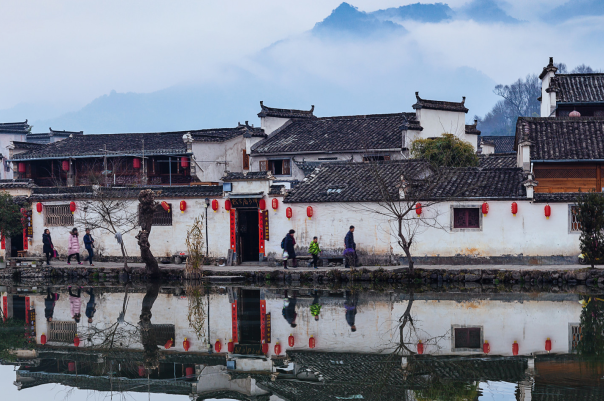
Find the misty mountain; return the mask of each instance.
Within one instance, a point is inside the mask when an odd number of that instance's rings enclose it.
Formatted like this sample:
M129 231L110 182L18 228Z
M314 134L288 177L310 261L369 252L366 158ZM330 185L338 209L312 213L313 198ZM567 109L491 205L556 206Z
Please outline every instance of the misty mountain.
M332 39L342 36L352 36L360 38L366 38L394 34L403 34L407 32L404 27L391 21L381 20L375 16L358 10L358 8L344 2L334 9L331 14L322 21L316 24L310 33L320 37L328 37Z
M604 15L604 1L600 0L572 0L555 8L545 15L544 20L554 23L564 22L573 18L587 16L599 16Z
M501 9L495 0L475 0L455 10L458 18L466 18L471 19L477 22L486 23L500 22L503 23L519 23L521 21L508 15L503 9Z
M451 19L455 12L445 3L440 3L428 4L416 3L395 8L390 8L373 12L370 14L382 20L402 20L400 21L411 20L422 22L437 23L442 21Z

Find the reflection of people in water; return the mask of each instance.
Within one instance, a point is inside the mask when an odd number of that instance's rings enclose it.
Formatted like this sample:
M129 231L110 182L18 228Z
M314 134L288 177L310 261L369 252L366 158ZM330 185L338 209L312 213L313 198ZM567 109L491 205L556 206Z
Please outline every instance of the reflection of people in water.
M53 317L54 310L56 301L57 300L59 299L59 295L56 293L51 293L50 287L47 287L47 296L45 299L45 316L48 322L51 322Z
M297 294L294 290L294 297L290 299L287 295L287 289L285 292L284 307L283 305L282 315L290 325L294 329L297 325L295 322L297 315L295 308L297 300Z
M355 316L357 312L358 296L355 292L346 291L346 300L344 305L346 312L346 321L350 325L352 333L356 331L355 320Z
M143 299L139 325L140 324L142 334L142 341L144 349L144 365L145 369L150 370L157 368L159 365L159 349L157 345L157 341L154 330L152 328L151 320L152 316L151 309L159 294L160 284L159 282L152 282L147 285L147 291Z
M321 306L319 303L319 298L320 298L319 294L317 290L314 290L314 295L313 302L310 307L310 311L316 321L318 321L321 308Z
M85 291L90 297L86 307L86 309L85 313L88 318L88 323L92 323L93 321L94 314L96 311L96 306L95 297L92 286L89 290L90 291Z

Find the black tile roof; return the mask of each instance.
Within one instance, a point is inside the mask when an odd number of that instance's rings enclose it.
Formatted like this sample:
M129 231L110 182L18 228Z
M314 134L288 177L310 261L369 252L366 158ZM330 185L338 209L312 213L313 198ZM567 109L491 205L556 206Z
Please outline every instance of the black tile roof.
M591 73L589 74L556 74L551 80L548 92L556 91L556 103L577 103L604 102L604 73Z
M27 134L31 130L31 126L29 125L27 120L23 122L5 123L0 123L0 133L8 133Z
M310 174L311 173L324 162L320 161L295 161L294 159L294 162L299 169L306 175Z
M419 97L419 92L415 92L417 102L413 105L413 109L428 109L449 111L458 112L462 112L466 113L469 111L465 106L465 95L462 99L462 102L452 102L431 100L423 99Z
M27 179L1 179L0 182L0 189L19 188L31 188L35 187L33 180Z
M51 128L49 128L49 133L53 135L54 136L67 136L67 137L71 135L83 135L83 131L76 131L58 130L54 130Z
M482 137L481 141L485 143L491 143L495 148L495 153L510 153L514 152L514 145L515 137L510 135L508 136L486 136Z
M271 185L269 189L268 195L279 195L283 194L285 189L285 185Z
M465 126L465 133L471 135L481 135L481 131L477 129L477 122L475 119L474 124L466 125Z
M576 202L577 198L579 197L580 193L569 192L565 193L534 193L534 203L554 203L558 202L567 203L572 203Z
M272 180L275 178L270 171L260 171L256 172L229 172L224 175L221 180L224 182L240 181L249 180Z
M501 154L496 154L484 155L479 155L479 167L484 169L503 168L517 168L517 156L515 153Z
M263 129L259 127L252 127L246 124L238 124L238 126L234 128L225 128L209 129L190 131L191 134L194 140L198 142L223 142L242 135L245 137L267 137Z
M258 115L258 117L268 117L291 118L316 118L313 113L314 109L314 105L312 105L310 111L292 109L288 109L272 108L264 105L262 100L260 101L261 111Z
M385 196L381 191L381 186L373 184L378 176L384 182L391 196L397 198L402 175L408 182L414 182L419 191L425 191L425 200L440 199L489 198L506 199L517 199L527 197L523 185L524 175L521 169L511 168L482 169L478 168L452 168L439 172L437 180L422 180L421 177L429 173L429 169L425 163L417 160L406 160L378 163L324 163L300 184L288 192L284 200L287 203L326 202L371 202L384 201Z
M402 145L402 131L404 125L414 121L415 113L396 113L394 114L384 114L349 116L330 117L311 119L293 119L278 129L266 139L259 142L252 147L252 154L296 153L333 151L342 152L346 151L400 149Z
M99 189L113 198L136 199L141 190L146 189L151 189L157 192L159 198L221 197L223 193L221 185L215 186L209 186L195 185L193 186L150 186L131 188L133 187L124 187L102 188ZM77 186L75 187L38 187L34 188L30 197L31 201L90 199L94 197L94 192L92 186Z
M13 144L15 149L22 150L33 150L38 149L45 146L45 143L29 142L16 141L12 141L12 145Z
M522 140L531 142L530 155L532 160L585 160L604 159L604 117L519 117L516 125L515 148Z

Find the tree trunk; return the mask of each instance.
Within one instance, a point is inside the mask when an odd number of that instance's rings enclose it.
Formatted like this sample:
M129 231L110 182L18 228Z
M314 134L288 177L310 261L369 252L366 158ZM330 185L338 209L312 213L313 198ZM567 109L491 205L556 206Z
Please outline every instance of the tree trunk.
M121 250L123 258L124 264L123 270L127 273L130 273L131 270L128 265L127 260L127 259L123 242L123 239L120 245L121 245Z
M140 192L138 197L139 201L139 213L141 225L141 229L136 237L141 253L141 257L145 263L146 273L152 278L156 278L161 276L161 272L157 261L150 250L150 244L148 240L152 226L153 216L156 210L160 209L161 205L155 201L155 194L152 190L148 189Z
M160 284L157 280L147 285L147 290L142 302L142 306L140 318L140 325L142 333L142 342L144 349L144 367L149 370L156 369L159 365L159 349L156 343L155 333L152 327L151 319L152 315L151 310L159 294Z

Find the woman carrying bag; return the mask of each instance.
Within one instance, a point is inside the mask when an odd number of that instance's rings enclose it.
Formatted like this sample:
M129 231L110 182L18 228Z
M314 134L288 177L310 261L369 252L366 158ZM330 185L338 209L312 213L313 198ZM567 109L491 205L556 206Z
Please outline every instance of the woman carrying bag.
M47 266L51 265L50 264L50 259L55 256L54 246L51 238L49 229L45 229L43 235L43 252L45 253L47 262Z

